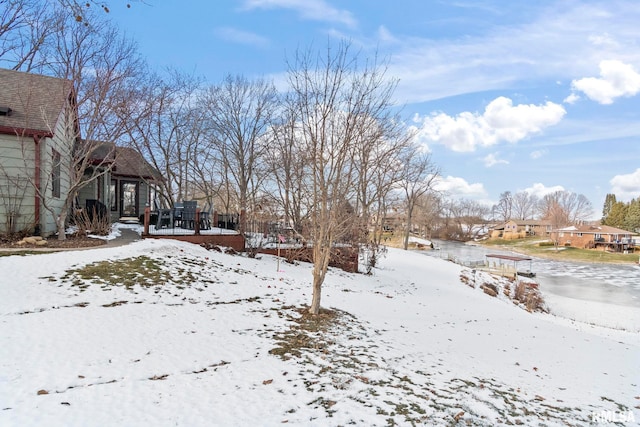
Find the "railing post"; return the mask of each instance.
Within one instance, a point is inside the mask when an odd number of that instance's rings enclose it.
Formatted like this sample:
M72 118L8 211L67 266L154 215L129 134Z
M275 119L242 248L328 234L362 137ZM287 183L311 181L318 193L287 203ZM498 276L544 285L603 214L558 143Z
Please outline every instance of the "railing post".
M194 227L195 235L200 235L200 207L196 208L195 217Z
M144 228L143 235L148 236L149 234L150 213L151 210L149 205L145 205L144 218Z

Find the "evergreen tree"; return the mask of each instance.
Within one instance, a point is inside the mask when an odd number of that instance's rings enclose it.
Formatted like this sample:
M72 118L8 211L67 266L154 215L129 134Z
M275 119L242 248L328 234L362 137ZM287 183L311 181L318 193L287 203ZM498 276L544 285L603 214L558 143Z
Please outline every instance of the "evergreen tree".
M626 214L624 224L625 225L624 229L629 231L636 232L640 231L640 198L630 200Z
M621 228L621 229L625 227L625 220L628 208L628 205L623 202L615 202L612 207L610 211L604 222L604 225L613 226L611 227Z
M605 224L613 206L617 202L615 194L609 193L606 196L603 207L601 223Z

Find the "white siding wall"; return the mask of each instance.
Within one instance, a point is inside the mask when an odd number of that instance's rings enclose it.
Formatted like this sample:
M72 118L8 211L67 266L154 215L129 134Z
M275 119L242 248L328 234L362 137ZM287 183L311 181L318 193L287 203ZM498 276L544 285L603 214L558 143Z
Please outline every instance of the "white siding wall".
M32 137L20 138L16 135L0 135L0 233L8 233L7 225L8 211L20 207L16 220L14 231L32 231L35 224L36 198L36 193L32 183L35 176L35 169L36 145ZM47 235L56 232L56 218L64 207L66 198L70 187L70 177L73 165L71 154L75 135L73 131L73 122L70 118L73 110L68 103L52 126L54 136L50 138L43 138L38 145L41 158L40 180L39 184L49 210L40 204L40 230L42 234ZM62 162L60 169L60 197L53 197L51 176L53 155L54 150L60 154Z
M66 198L69 191L71 169L73 166L71 155L73 147L72 133L68 130L69 122L68 113L66 108L58 118L55 129L54 136L41 141L42 156L41 187L44 191L44 193L49 209L41 209L41 231L43 235L49 235L57 232L56 219L64 207ZM54 150L60 153L62 161L60 172L60 197L53 197L52 188L52 163Z
M11 135L0 135L0 233L5 233L13 231L31 230L34 224L35 216L35 190L31 182L35 173L35 144L33 138L21 138ZM9 230L9 211L15 212L12 216L13 222L13 230Z

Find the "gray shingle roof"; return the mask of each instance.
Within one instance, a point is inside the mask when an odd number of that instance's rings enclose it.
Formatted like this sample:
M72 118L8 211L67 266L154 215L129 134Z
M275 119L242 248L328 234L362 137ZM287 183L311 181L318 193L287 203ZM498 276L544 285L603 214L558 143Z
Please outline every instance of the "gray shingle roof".
M116 156L114 168L112 174L115 176L139 177L145 179L158 181L162 181L162 175L150 164L143 157L137 150L129 147L116 147Z
M5 133L25 130L40 133L48 133L53 131L57 120L67 101L72 95L72 83L68 80L52 77L10 70L0 68L0 107L8 107L12 112L8 115L0 115L0 132Z

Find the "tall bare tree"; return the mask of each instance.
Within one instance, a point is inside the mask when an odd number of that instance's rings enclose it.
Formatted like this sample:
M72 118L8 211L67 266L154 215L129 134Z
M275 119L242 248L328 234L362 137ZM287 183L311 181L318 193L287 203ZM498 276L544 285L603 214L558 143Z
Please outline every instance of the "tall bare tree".
M554 192L546 195L541 199L538 207L540 216L545 219L554 218L558 226L565 226L587 220L593 212L591 202L583 195L564 190Z
M404 194L405 198L405 213L406 217L403 241L403 249L408 250L409 238L412 228L414 212L418 201L425 195L432 191L440 175L440 170L432 160L431 155L418 145L413 145L404 150L402 161L402 180L400 187Z
M513 196L510 191L506 191L500 194L500 198L497 204L492 207L492 212L494 219L499 220L503 222L507 222L512 218L513 212Z
M164 179L161 184L161 195L163 204L170 205L179 200L191 198L194 190L190 184L190 167L194 164L198 149L203 140L202 113L196 108L198 91L201 87L201 82L198 78L173 70L168 70L167 76L152 75L141 81L135 95L136 102L130 104L119 112L123 119L128 118L127 135L131 144L163 175Z
M50 69L52 74L69 79L73 82L77 93L78 127L77 144L73 150L73 163L64 207L58 216L58 239L65 239L66 213L70 211L78 190L110 170L114 154L104 155L104 142L112 143L117 141L125 134L127 118L120 115L119 111L132 101L131 94L134 90L136 81L144 68L144 63L139 57L136 46L132 41L119 34L118 30L105 21L96 21L90 26L80 26L68 20L63 23L62 31L52 52L57 61L45 67ZM101 162L98 168L95 161Z
M538 197L525 191L521 191L514 194L512 200L512 211L513 217L520 220L531 219L534 217L539 200Z
M384 78L384 70L375 61L359 66L356 55L351 55L349 43L342 42L335 49L329 46L324 54L298 53L293 62L288 64L288 83L299 108L300 136L302 146L308 157L308 168L311 200L309 204L310 222L307 233L313 245L313 296L309 312L316 315L320 310L322 285L324 281L334 243L346 237L352 230L347 225L353 218L346 207L354 200L357 180L356 156L357 148L363 141L361 132L366 123L383 122L389 119L392 106L392 96L395 85ZM381 144L387 138L383 133L378 140Z
M284 215L286 225L291 227L299 234L302 230L304 221L307 217L308 212L305 208L305 200L309 200L306 168L309 163L308 157L303 145L302 131L299 119L299 109L293 97L288 94L281 100L277 123L271 127L272 135L268 150L268 161L271 173L271 191L276 194Z
M8 52L1 59L14 58L16 70L33 72L67 79L72 86L78 114L75 128L66 130L69 134L69 147L61 147L61 154L71 157L69 170L61 171L66 181L67 192L63 195L64 202L61 208L49 204L44 192L48 186L40 186L37 182L32 183L44 207L56 220L59 239L65 239L66 220L78 190L108 171L114 159L113 154L104 152L104 142L115 142L124 134L125 124L119 112L127 102L131 102L132 87L143 66L133 43L120 35L116 29L104 20L96 19L92 25L80 25L49 2L33 0L25 3L30 7L39 7L43 5L53 5L50 14L33 14L28 10L31 27L36 28L28 31L29 37L22 37L25 28L15 27L23 44ZM60 157L55 156L46 167L50 169L59 169L63 163ZM41 37L32 37L37 28L45 28ZM15 33L6 33L7 39L13 39ZM48 29L52 22L56 24L54 29ZM57 17L50 22L42 22L52 17ZM67 19L56 19L61 16Z
M412 223L419 228L421 234L423 234L430 240L435 233L441 235L447 235L447 229L450 223L449 212L447 208L447 202L443 197L442 193L431 191L418 198L415 207L415 211L412 219Z
M559 229L585 220L589 218L593 211L591 203L584 195L575 193L568 191L558 191L545 195L540 201L538 209L542 218L550 221L553 229L554 241L557 250L559 242Z
M385 209L385 201L390 192L402 181L402 155L404 151L410 144L412 135L402 126L403 121L398 117L388 117L384 120L372 120L368 123L363 121L363 127L360 131L361 141L357 146L355 157L355 164L357 176L356 211L360 219L361 241L366 246L369 254L374 262L382 234L383 220ZM374 233L369 233L371 227ZM383 130L382 126L388 127Z
M238 211L245 211L253 202L259 188L266 175L265 158L269 135L268 130L273 120L277 99L275 87L272 83L262 79L250 80L242 76L227 75L220 85L211 87L203 97L203 108L206 112L206 118L219 152L219 158L226 163L225 168L237 193Z
M66 15L58 6L57 0L0 0L0 66L11 69L27 72L40 69L54 59L49 54L63 28Z

